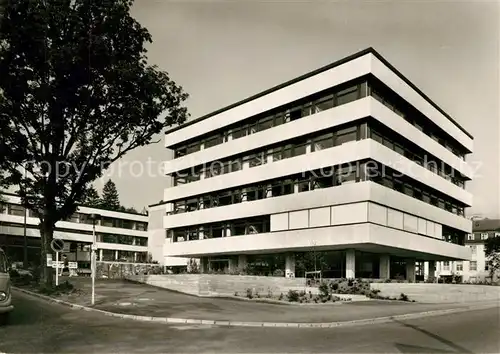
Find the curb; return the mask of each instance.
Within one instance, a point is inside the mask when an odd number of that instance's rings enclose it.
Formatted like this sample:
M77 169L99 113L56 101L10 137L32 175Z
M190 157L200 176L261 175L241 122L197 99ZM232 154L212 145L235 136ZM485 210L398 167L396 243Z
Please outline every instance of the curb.
M213 320L188 319L165 317L143 316L117 313L75 304L16 287L11 288L23 293L71 308L81 310L100 313L107 316L138 321L171 324L182 324L213 325L231 327L276 327L299 328L329 328L364 325L371 324L379 324L391 322L397 320L405 320L465 312L473 310L478 310L491 308L496 306L491 304L477 305L466 306L466 307L441 310L437 310L399 315L347 321L320 323L311 322L307 323L287 322L251 322L235 321Z

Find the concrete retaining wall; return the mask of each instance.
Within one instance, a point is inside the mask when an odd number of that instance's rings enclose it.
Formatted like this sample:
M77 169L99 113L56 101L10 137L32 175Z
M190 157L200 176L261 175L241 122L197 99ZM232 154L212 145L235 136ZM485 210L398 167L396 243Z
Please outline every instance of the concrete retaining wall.
M195 295L234 295L236 291L240 294L246 293L247 288L253 289L253 293L258 292L265 296L270 290L273 294L286 293L289 289L300 290L313 290L311 289L305 289L305 280L300 278L269 277L210 274L180 274L178 275L128 275L126 279L143 283L163 288Z
M458 303L467 302L500 300L500 286L496 286L459 284L439 284L417 283L370 283L371 288L381 290L380 295L386 296L397 297L402 293L406 294L411 300L423 303Z

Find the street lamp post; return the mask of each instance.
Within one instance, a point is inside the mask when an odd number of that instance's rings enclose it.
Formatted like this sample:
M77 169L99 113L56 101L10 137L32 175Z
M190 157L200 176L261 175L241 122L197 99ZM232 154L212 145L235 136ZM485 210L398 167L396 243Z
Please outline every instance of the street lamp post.
M28 269L28 262L27 241L27 209L26 204L25 202L24 209L24 218L23 239L23 263L24 269ZM24 177L25 181L27 177L27 170L25 165L24 167Z
M91 214L90 217L92 221L93 227L93 242L91 252L91 267L92 289L92 293L91 304L94 305L95 303L95 289L96 267L96 257L97 245L95 229L95 225L97 220L100 219L101 215L97 214Z

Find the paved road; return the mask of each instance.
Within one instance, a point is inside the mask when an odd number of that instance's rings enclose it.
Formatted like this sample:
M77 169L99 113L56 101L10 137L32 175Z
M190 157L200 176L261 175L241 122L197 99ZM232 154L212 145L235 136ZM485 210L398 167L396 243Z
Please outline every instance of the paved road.
M232 353L267 353L272 352L337 353L500 353L500 313L498 308L394 323L328 329L258 328L229 328L209 326L174 326L117 319L93 313L74 310L14 292L16 310L13 314L11 325L0 329L0 352L49 353L151 353L182 352L199 353L205 352Z

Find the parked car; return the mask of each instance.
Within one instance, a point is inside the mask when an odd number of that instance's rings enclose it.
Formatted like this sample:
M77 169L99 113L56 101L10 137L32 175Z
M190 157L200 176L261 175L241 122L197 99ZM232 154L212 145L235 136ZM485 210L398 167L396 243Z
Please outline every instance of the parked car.
M0 324L6 324L10 313L14 308L12 304L11 285L9 269L7 262L7 258L3 250L0 247Z

